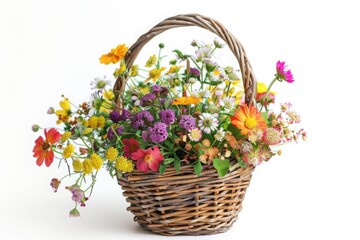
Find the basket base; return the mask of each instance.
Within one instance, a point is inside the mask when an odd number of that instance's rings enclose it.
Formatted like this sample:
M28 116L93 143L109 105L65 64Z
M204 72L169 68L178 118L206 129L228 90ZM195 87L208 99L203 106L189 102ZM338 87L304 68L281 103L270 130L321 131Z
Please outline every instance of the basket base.
M226 226L222 225L223 226L209 225L203 225L199 227L193 226L178 226L170 227L164 226L153 228L155 227L150 226L147 224L143 224L139 223L140 227L147 231L158 234L166 236L185 235L191 236L208 235L223 233L227 231L231 228L233 224L238 218L239 217L234 217L231 222L232 223L227 223ZM139 222L139 220L134 217L134 222Z
M178 235L206 235L226 232L233 224L238 219L238 215L242 208L242 204L247 189L249 185L254 167L240 168L230 172L224 177L220 178L215 169L208 169L203 171L201 176L194 175L192 166L181 168L182 173L177 173L175 169L169 169L162 175L155 173L144 173L139 171L135 171L128 175L118 177L118 181L124 192L123 193L127 201L131 205L126 209L134 214L134 221L140 224L142 228L158 234L169 236Z

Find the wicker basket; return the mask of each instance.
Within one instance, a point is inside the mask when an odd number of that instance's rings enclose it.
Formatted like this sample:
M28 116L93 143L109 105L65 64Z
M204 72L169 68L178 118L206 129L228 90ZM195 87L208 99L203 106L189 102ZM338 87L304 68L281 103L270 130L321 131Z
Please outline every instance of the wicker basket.
M180 173L176 173L175 168L168 167L163 175L153 172L143 172L136 170L118 177L118 183L122 188L127 201L131 206L127 208L135 215L134 221L139 223L143 228L162 235L197 235L218 233L227 231L236 220L241 209L246 190L249 185L254 167L243 168L239 167L233 169L224 177L220 178L215 168L204 169L200 176L195 175L192 166L187 165L181 167ZM129 49L125 59L129 70L143 46L155 36L171 28L190 26L196 26L206 29L222 38L227 44L239 63L245 92L245 100L247 104L253 104L256 91L256 80L243 48L239 41L218 22L210 18L196 14L188 14L171 17L162 21L139 38ZM118 78L114 86L114 94L123 93L126 79ZM121 106L121 98L116 98L118 106Z

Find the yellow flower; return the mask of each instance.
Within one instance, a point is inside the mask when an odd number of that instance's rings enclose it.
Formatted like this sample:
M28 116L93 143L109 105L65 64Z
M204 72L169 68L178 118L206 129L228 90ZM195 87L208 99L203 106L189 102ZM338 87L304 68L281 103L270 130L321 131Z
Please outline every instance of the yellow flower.
M89 128L85 128L82 134L82 135L86 135L92 132L94 130L92 128L88 127Z
M74 160L72 164L73 166L73 168L75 172L79 172L82 171L83 167L83 163L79 160Z
M151 56L150 56L145 65L145 67L146 67L150 68L153 64L154 65L157 59L157 58L155 54Z
M61 138L61 142L64 142L70 138L72 134L70 133L72 132L67 131L65 132L64 133Z
M110 53L104 54L99 58L100 62L100 63L107 64L113 63L114 64L118 62L124 58L127 52L128 48L125 44L121 44L116 47L117 48L111 49Z
M122 60L120 64L120 68L116 68L115 73L114 71L114 76L118 77L119 76L123 74L126 70L126 65L124 60Z
M105 99L109 100L113 100L114 98L114 94L112 90L107 90L103 92L103 95Z
M103 128L105 125L105 117L101 115L101 116L98 117L98 123L97 127L99 128Z
M138 65L133 65L130 70L130 76L134 77L138 75Z
M98 170L102 167L103 163L103 161L100 156L94 153L94 154L91 155L91 163L94 169Z
M112 161L116 160L117 156L118 156L118 152L116 148L112 147L110 147L106 152L106 157L109 161L114 162Z
M67 98L63 98L65 99L62 101L60 101L60 107L63 109L57 110L56 109L55 113L58 117L57 124L61 124L59 123L64 122L64 123L68 122L69 116L71 116L71 107L70 103Z
M177 73L180 69L182 66L177 66L173 65L173 67L172 65L166 74L167 75L173 73Z
M134 167L134 165L132 161L122 156L120 157L116 160L115 166L119 171L124 172L129 172L133 171Z
M90 174L93 170L93 166L90 159L88 158L84 160L82 164L83 166L83 171L85 175Z
M89 128L90 127L94 129L97 128L99 119L98 118L97 116L91 116L88 121Z
M74 146L71 144L69 144L64 148L63 153L64 154L62 154L64 158L68 158L71 157L71 156L74 151Z
M152 80L154 83L159 78L162 72L162 71L166 69L165 67L160 67L162 68L156 69L156 68L149 71L149 77L143 82L149 82L147 81Z
M266 93L268 89L266 85L265 84L261 82L257 82L257 93ZM276 92L270 91L271 94L276 94Z
M199 103L202 99L202 98L195 97L193 96L188 96L190 97L185 97L175 98L172 103L172 105L186 105L195 104Z

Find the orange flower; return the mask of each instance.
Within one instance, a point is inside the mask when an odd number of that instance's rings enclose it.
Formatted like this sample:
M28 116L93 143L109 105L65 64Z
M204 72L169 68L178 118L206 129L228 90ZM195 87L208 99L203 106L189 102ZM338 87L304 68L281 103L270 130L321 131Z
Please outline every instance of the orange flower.
M199 103L202 99L202 98L195 97L193 96L188 96L190 97L185 97L175 98L172 103L172 105L186 105L195 104Z
M99 58L100 62L100 63L107 64L113 63L114 64L118 62L124 58L127 52L128 48L125 44L121 44L116 47L117 48L111 49L110 53L104 54Z
M34 157L37 158L36 165L41 166L45 159L45 164L48 168L49 167L53 161L54 157L54 153L52 149L52 145L59 141L61 137L61 135L55 128L51 128L48 132L45 128L44 132L45 136L45 141L42 136L39 136L35 141L35 145L33 149Z
M230 117L231 119L231 123L241 130L241 134L246 135L253 129L259 129L263 130L267 127L266 123L262 116L261 112L258 112L256 108L252 105L249 107L246 105L241 105L240 104L239 109L235 110L234 114L235 115Z

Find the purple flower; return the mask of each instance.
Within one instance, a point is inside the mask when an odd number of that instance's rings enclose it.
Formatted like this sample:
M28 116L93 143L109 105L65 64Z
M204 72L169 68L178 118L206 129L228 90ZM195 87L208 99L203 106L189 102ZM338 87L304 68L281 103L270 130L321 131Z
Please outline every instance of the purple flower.
M147 131L142 131L142 133L141 133L143 141L145 141L145 142L149 140L149 135Z
M121 135L123 130L124 130L124 126L118 126L120 127L116 128L116 131L117 135Z
M175 118L175 114L174 110L170 109L166 109L168 110L163 110L159 112L159 115L162 122L168 125L172 124L173 122L174 124Z
M195 118L190 115L181 115L179 123L179 126L187 130L190 130L196 127L196 118Z
M154 118L150 113L149 111L144 110L135 114L131 124L131 126L135 128L135 129L139 129L143 125L151 123L154 119Z
M198 69L194 68L190 68L190 69L189 73L194 76L197 77L201 76L200 75L200 71Z
M166 124L161 122L158 122L154 124L154 127L149 127L148 130L148 134L151 141L156 142L162 142L166 140L168 136L167 129L166 131L167 126Z
M73 188L70 190L72 194L72 200L76 202L80 202L79 203L83 200L84 196L83 191L81 189L77 188Z
M151 89L152 89L152 92L157 93L159 93L161 90L161 86L160 86L156 84L154 85L153 85Z
M141 106L148 106L152 104L152 102L156 97L154 93L149 93L145 95L140 99L140 102Z
M130 119L131 115L131 113L127 110L124 109L123 108L122 113L120 117L121 122L122 121L127 121L125 120Z
M118 111L114 110L111 112L110 111L109 117L114 123L118 123L120 120L120 113Z
M113 132L112 128L109 128L108 132L107 137L110 141L114 139L115 135L114 130Z

